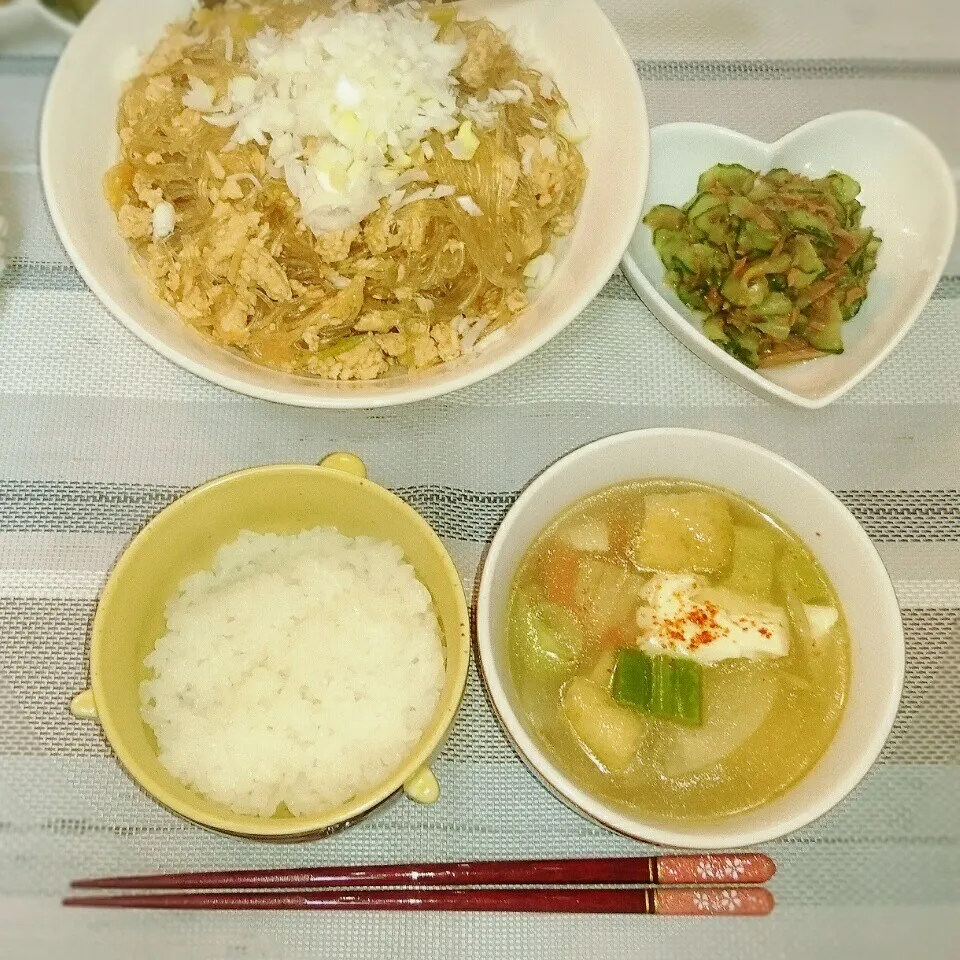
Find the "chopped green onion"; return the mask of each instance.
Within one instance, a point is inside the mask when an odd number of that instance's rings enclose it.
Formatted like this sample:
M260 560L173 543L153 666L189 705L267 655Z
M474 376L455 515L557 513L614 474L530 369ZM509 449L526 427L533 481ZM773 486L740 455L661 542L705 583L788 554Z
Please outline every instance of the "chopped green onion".
M692 660L661 655L651 656L639 650L623 649L618 654L612 682L611 693L618 702L653 716L700 726L702 720L701 692L702 686L702 667Z

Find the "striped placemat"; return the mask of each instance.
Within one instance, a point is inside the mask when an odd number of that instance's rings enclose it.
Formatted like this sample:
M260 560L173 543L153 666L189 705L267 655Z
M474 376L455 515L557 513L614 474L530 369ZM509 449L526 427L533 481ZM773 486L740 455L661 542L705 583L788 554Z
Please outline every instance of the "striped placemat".
M161 360L108 316L68 263L43 206L36 165L36 135L42 96L59 46L53 35L0 36L0 206L11 220L10 263L0 287L0 955L21 958L138 956L164 958L577 958L956 957L960 933L960 375L960 255L956 253L922 318L892 358L841 402L815 414L776 408L740 390L688 353L658 325L618 273L569 330L517 368L451 397L393 411L330 413L282 408L229 394ZM95 598L115 555L148 518L186 488L220 473L257 463L316 460L334 448L362 454L375 478L400 492L438 528L471 591L485 542L528 479L571 447L620 430L659 425L695 426L737 434L787 455L836 491L874 539L894 580L904 612L909 661L902 710L880 762L856 792L823 820L767 849L778 860L777 911L768 921L669 922L598 917L67 914L57 904L70 876L205 867L616 853L638 848L579 819L545 793L512 754L471 671L466 702L437 767L444 795L432 810L400 802L363 826L320 843L277 849L219 837L182 823L153 804L120 773L95 727L70 719L65 704L85 683L85 645ZM604 5L635 58L653 123L685 118L722 123L769 140L817 114L869 106L899 114L926 131L960 171L960 9L954 1L814 0L800 6L748 0L605 0Z

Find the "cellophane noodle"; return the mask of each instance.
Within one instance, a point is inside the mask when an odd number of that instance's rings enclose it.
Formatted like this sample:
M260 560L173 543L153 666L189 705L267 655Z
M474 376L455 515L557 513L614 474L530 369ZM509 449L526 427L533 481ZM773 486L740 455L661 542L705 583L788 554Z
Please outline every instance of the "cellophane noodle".
M264 366L287 372L336 379L372 379L453 360L508 323L527 305L526 266L571 228L587 175L578 147L561 133L567 104L551 82L523 62L501 32L486 20L458 21L446 14L438 40L466 40L466 53L458 69L458 103L509 87L526 90L523 101L499 104L494 125L474 128L480 143L471 161L455 160L436 131L412 158L427 177L407 190L443 183L475 201L483 215L473 216L453 196L419 201L394 209L385 202L356 227L316 236L300 221L297 201L284 181L267 173L267 147L252 143L227 148L233 130L213 125L181 102L192 76L212 86L222 97L231 78L250 71L244 42L269 25L285 35L330 6L319 0L232 3L196 10L188 21L173 25L122 96L118 119L122 160L105 175L105 191L125 236L158 295L199 331ZM162 201L174 205L176 230L157 240L151 227L152 210Z

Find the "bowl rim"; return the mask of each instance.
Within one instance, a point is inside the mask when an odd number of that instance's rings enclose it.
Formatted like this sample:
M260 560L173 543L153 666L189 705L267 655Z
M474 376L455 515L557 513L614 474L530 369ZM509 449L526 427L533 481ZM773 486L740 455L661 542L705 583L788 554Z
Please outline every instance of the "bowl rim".
M395 795L416 772L429 764L448 735L462 703L468 677L471 648L470 617L462 580L443 542L424 517L397 494L371 480L330 466L296 463L283 463L251 467L221 475L190 489L155 514L143 528L126 544L110 571L99 596L92 622L89 649L89 678L99 724L119 764L131 779L161 806L193 823L224 834L259 840L307 839L331 833L361 820ZM313 476L330 474L375 501L388 502L409 518L442 560L445 577L453 591L457 614L456 637L452 631L444 635L447 648L456 643L463 658L463 668L455 674L445 671L445 686L452 681L440 700L418 746L384 782L321 814L283 818L262 818L226 810L221 814L207 815L180 801L148 773L126 745L123 732L112 715L109 696L104 693L102 662L108 651L103 621L110 607L122 594L123 582L136 552L158 528L178 514L193 509L194 500L232 485L268 476L300 473Z
M40 15L47 22L56 27L68 36L73 34L77 29L82 21L74 21L50 6L43 0L35 0L35 4Z
M588 443L557 459L530 482L505 515L489 547L480 577L476 608L477 664L492 708L517 755L546 787L569 807L594 822L628 838L667 847L717 849L746 846L775 840L806 826L823 816L853 791L875 763L886 742L898 712L905 674L905 643L899 606L890 577L875 546L845 505L817 479L786 458L755 443L721 432L687 428L663 427L624 431ZM849 517L851 534L865 549L890 611L896 611L894 634L894 669L888 683L882 721L861 740L857 762L849 765L842 777L815 802L808 803L804 810L763 829L724 829L724 818L706 825L702 822L664 826L619 810L578 786L550 759L523 726L506 693L505 682L496 667L495 648L500 641L493 636L490 613L494 602L492 587L493 572L523 510L538 497L541 489L549 480L602 449L631 443L637 438L703 440L723 443L751 456L760 457L795 476Z
M87 17L74 28L47 86L41 113L39 147L41 183L49 212L61 242L82 279L116 321L161 356L205 381L249 397L297 407L324 409L371 409L399 406L443 396L493 377L530 356L567 328L592 302L618 268L632 238L643 207L650 166L651 139L647 107L640 79L623 41L597 0L576 0L588 8L619 57L627 75L639 127L646 132L645 143L638 144L639 164L636 175L625 179L632 184L632 197L622 206L617 229L609 234L609 253L602 266L580 289L580 293L537 332L522 339L508 351L485 364L482 359L466 364L462 371L420 387L414 376L395 393L374 386L370 391L362 384L329 395L301 392L295 387L258 385L239 375L222 371L189 357L146 328L133 313L124 309L101 283L78 250L61 212L51 172L56 161L51 141L54 108L72 68L72 52L88 30L96 27L99 11L107 6L98 3ZM299 378L310 384L316 382L310 378Z
M666 329L704 361L735 382L740 378L749 382L751 391L765 398L773 398L789 405L813 410L823 408L849 392L886 360L911 329L930 299L948 261L957 227L957 189L947 161L937 146L922 130L898 116L884 111L868 109L852 109L827 113L790 129L773 141L761 140L735 129L717 124L691 121L668 122L652 127L650 133L652 157L658 138L684 132L730 136L769 151L775 151L796 137L829 124L869 118L898 126L914 139L931 160L937 170L944 201L943 238L938 257L920 295L909 310L904 313L895 333L877 354L834 389L817 396L802 394L774 382L736 360L711 341L695 324L696 315L683 313L664 297L658 284L645 272L631 252L634 237L644 226L640 219L623 255L621 267L639 297ZM650 198L645 195L644 210ZM668 324L663 318L664 313L670 319Z

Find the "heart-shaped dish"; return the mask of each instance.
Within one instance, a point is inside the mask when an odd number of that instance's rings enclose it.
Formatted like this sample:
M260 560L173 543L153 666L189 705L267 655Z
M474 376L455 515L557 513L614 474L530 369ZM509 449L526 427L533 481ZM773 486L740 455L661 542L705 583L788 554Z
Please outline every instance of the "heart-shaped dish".
M872 227L883 240L877 267L870 281L868 295L860 312L844 328L844 353L779 368L752 371L703 335L701 319L688 310L664 281L664 268L652 242L652 231L640 222L622 262L624 272L638 294L664 326L703 360L758 395L809 409L822 408L848 391L883 361L908 331L933 292L953 244L957 219L957 197L951 173L939 151L925 135L903 120L880 112L858 110L827 115L797 128L770 145L722 127L697 123L671 123L654 128L651 134L651 164L644 212L659 204L681 205L694 196L698 175L716 163L739 163L758 171L781 167L816 178L838 169L860 181L864 225Z

